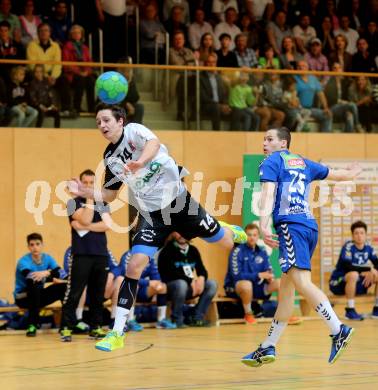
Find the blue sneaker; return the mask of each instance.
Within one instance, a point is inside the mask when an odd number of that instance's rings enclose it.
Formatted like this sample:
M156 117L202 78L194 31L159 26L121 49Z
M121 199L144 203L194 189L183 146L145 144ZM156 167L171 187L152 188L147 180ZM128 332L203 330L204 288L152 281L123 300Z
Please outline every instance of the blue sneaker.
M329 363L331 364L335 362L339 357L348 344L354 331L354 329L344 324L342 324L339 333L336 335L331 335L332 341L331 353L329 359Z
M156 324L156 328L159 329L177 329L177 325L176 324L171 322L168 318L162 320L157 322Z
M378 319L378 306L374 306L373 309L371 317L374 319Z
M243 357L241 361L244 364L251 367L259 367L264 364L271 363L275 361L276 357L275 347L274 346L270 346L266 348L262 348L260 344L257 350Z
M365 319L363 317L361 314L357 313L355 309L353 308L345 308L345 319L357 321L361 321Z
M142 331L144 329L142 325L140 324L135 320L130 320L132 321L128 321L126 325L127 329L127 331L131 331L138 332Z

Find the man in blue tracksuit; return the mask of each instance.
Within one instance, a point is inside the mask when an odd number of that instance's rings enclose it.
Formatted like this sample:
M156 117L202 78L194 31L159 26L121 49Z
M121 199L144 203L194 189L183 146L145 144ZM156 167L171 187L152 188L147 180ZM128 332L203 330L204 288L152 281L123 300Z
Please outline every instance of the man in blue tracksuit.
M247 242L236 247L231 252L229 258L228 272L226 274L224 287L227 295L231 297L239 296L242 302L245 314L244 318L246 322L251 324L256 322L251 310L251 304L253 299L259 299L268 300L273 291L278 291L279 287L279 280L274 278L268 254L263 247L257 245L260 233L258 226L254 224L248 224L245 229L247 236Z

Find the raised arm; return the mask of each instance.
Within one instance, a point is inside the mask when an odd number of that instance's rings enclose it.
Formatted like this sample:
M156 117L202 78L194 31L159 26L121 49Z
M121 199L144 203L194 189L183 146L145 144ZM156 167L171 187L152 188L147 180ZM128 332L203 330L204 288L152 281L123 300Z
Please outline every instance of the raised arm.
M155 157L159 150L160 146L160 141L157 139L152 139L147 141L143 149L143 151L141 155L137 161L129 161L125 166L125 170L134 173L139 169L143 167L150 161Z
M330 168L327 176L326 179L336 181L347 181L352 180L358 176L362 171L361 167L358 163L354 163L345 169L338 169Z
M70 193L75 196L78 196L89 199L93 199L100 202L105 202L109 203L116 199L117 194L119 190L112 190L104 188L99 189L97 188L92 188L84 186L78 178L73 178L67 182L67 188Z
M259 204L260 224L260 229L265 243L269 246L273 248L278 246L278 242L274 239L278 236L271 234L269 227L269 223L271 215L273 211L276 189L276 183L272 182L263 182L262 185L261 196Z

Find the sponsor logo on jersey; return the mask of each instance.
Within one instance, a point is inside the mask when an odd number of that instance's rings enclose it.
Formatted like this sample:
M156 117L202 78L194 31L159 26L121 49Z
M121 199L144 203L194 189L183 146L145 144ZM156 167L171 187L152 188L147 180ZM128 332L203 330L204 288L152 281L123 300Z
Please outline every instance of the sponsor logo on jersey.
M260 256L256 256L255 258L255 262L256 264L260 264L263 263L264 259Z
M137 190L141 190L147 183L149 183L153 176L154 176L160 172L162 164L157 162L151 162L149 166L149 170L146 175L140 178L135 182L135 186Z
M298 155L282 153L280 154L284 161L285 167L285 169L305 169L306 167L305 161Z
M129 140L128 144L132 152L135 152L136 150L136 148L134 144L130 141Z

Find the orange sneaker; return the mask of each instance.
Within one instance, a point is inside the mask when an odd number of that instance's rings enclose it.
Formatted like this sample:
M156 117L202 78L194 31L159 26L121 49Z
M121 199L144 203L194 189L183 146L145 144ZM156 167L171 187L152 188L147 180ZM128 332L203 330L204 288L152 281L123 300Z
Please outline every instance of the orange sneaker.
M294 316L293 316L291 317L290 317L288 321L288 325L298 325L302 323L303 322L302 318Z
M255 324L257 321L253 315L252 313L247 313L244 315L244 319L247 324Z

